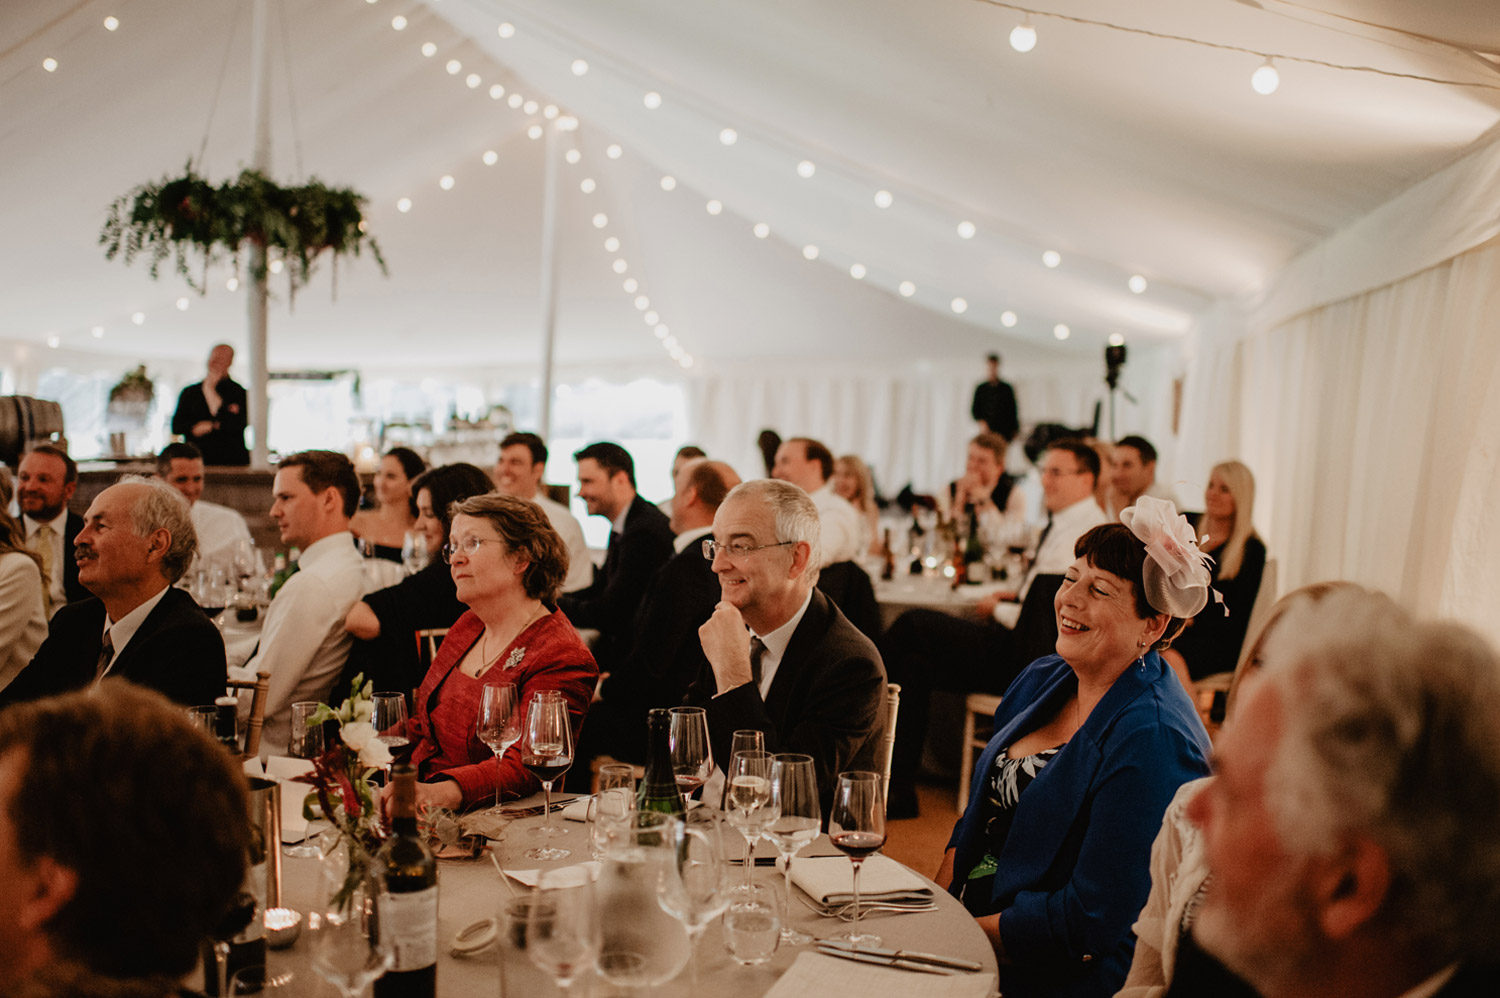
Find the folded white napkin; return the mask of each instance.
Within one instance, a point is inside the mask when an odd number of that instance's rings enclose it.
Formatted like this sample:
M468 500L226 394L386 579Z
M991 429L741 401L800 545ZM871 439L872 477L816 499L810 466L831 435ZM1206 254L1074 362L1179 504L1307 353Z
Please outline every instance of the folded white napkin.
M851 860L844 856L825 857L794 857L791 866L791 880L811 898L825 904L840 904L853 900L853 873ZM920 877L901 864L877 853L865 860L860 871L860 897L866 900L914 900L929 899L934 895L931 887Z
M542 873L541 869L525 869L521 870L505 869L505 874L510 878L528 887L535 888L538 884ZM584 872L590 881L597 880L600 870L600 865L598 861L591 860L575 865Z
M990 974L960 974L949 976L922 974L898 969L862 964L805 950L798 955L792 965L766 993L764 998L802 998L806 995L817 995L821 998L910 998L915 993L925 998L985 998L993 992L994 975Z

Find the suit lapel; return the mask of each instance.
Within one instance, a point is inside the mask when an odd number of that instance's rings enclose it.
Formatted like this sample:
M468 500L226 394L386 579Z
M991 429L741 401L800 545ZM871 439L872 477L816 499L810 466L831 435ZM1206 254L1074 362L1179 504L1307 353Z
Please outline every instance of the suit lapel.
M765 699L766 711L780 728L794 699L794 694L805 671L801 666L812 647L826 630L829 611L827 598L814 588L807 610L792 636L778 666Z

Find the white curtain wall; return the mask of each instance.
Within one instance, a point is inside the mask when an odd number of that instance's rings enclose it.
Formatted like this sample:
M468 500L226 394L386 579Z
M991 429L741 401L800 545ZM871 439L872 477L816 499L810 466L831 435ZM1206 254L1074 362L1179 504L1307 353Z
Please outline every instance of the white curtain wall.
M1300 314L1261 334L1204 348L1196 358L1189 399L1207 417L1194 427L1192 448L1201 463L1235 455L1246 462L1257 476L1256 522L1280 568L1283 591L1318 579L1346 578L1382 589L1420 614L1459 617L1500 643L1500 531L1493 497L1500 493L1500 342L1494 319L1500 312L1500 240L1493 240L1404 279Z

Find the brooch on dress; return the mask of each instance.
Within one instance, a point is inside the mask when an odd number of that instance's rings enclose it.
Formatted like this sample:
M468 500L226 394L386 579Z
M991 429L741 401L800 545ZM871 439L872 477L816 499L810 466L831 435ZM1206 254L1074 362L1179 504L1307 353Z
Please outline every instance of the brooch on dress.
M519 664L522 660L526 651L525 647L516 647L508 657L503 667L506 671Z

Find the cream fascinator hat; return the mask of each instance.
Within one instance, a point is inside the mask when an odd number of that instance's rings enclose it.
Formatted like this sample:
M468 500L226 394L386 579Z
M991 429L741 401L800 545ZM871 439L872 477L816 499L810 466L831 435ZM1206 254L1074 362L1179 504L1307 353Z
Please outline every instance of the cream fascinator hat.
M1171 501L1143 495L1134 505L1120 512L1120 522L1145 544L1147 558L1143 568L1143 582L1147 601L1154 610L1179 618L1191 618L1203 609L1211 592L1222 603L1222 596L1210 589L1209 556L1199 551L1193 530L1185 516L1179 514Z

